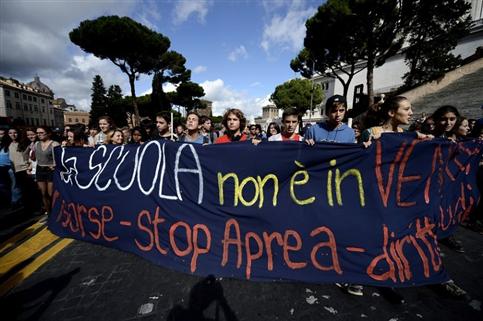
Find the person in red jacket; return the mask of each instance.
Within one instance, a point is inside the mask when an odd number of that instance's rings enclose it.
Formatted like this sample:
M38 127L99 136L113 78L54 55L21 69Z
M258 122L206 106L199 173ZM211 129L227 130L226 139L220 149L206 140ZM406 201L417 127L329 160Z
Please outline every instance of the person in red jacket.
M228 109L225 113L223 117L222 123L225 128L225 134L215 140L215 144L236 142L237 141L247 141L247 135L242 132L246 125L246 119L242 111L238 109L232 108L233 109Z

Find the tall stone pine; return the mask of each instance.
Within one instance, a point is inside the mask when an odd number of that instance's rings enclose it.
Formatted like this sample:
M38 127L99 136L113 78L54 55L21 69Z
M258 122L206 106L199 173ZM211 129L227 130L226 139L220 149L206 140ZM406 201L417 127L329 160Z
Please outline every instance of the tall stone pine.
M443 75L448 71L453 69L461 63L460 55L456 56L450 52L456 47L458 40L469 33L471 22L469 11L472 5L465 0L441 0L437 1L427 0L414 1L410 9L412 18L407 28L408 40L409 46L405 52L405 61L409 68L409 72L404 75L405 87L410 88L427 81L433 80Z
M102 79L100 75L96 75L93 79L91 90L92 91L91 96L91 103L90 118L92 123L97 123L97 119L101 116L107 115L108 113L106 95L106 90Z
M108 114L113 120L117 127L127 126L127 116L126 112L127 112L126 104L123 99L122 94L122 90L119 85L111 85L108 90L107 95L107 106Z
M117 66L128 76L131 91L132 103L135 115L134 124L139 124L139 112L135 90L135 80L138 79L141 73L152 74L162 57L168 50L170 46L170 40L166 37L127 17L109 16L103 16L93 20L86 20L81 22L79 27L72 30L69 34L70 40L85 51L93 54L101 59L108 59Z

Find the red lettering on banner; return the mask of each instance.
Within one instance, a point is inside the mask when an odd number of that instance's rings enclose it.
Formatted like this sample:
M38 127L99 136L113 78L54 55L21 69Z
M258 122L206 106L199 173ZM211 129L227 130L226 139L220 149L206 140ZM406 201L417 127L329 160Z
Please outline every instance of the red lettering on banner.
M336 244L334 235L332 231L328 228L324 226L315 229L311 231L310 236L313 237L321 233L325 233L329 239L327 242L320 242L314 246L311 252L311 259L312 263L316 268L320 270L327 271L333 270L339 274L343 273L341 269L336 248ZM319 263L317 259L317 254L318 250L323 247L327 247L330 249L332 261L332 264L328 266L324 266Z
M270 234L266 233L268 232L263 232L263 237L267 254L267 269L270 271L274 270L273 269L273 261L272 244L272 240L276 238L276 241L279 246L283 246L284 242L281 234L277 232L274 232Z
M237 252L237 262L236 267L240 269L242 262L242 243L240 233L240 228L238 222L234 219L230 219L225 223L224 239L222 240L223 248L222 266L224 266L228 263L229 247L231 245L235 245ZM232 239L230 236L230 232L232 227L234 227L236 235L236 238Z
M170 227L169 232L169 239L171 247L176 255L182 257L187 255L191 253L193 249L192 242L192 234L191 227L186 223L182 221L178 221ZM175 235L174 235L178 227L183 227L185 230L186 241L187 247L183 250L179 249L178 245L176 243L175 239Z
M421 227L421 223L420 219L416 219L416 238L421 240L425 245L430 254L432 265L434 271L439 271L442 266L442 261L437 248L435 249L426 238L427 235L431 237L435 243L437 238L433 231L435 224L430 224L428 217L424 217L424 227ZM437 257L439 262L436 262L436 257Z
M405 153L405 155L399 167L398 176L398 180L396 196L396 204L401 207L409 207L414 206L417 202L401 202L401 196L402 184L407 183L412 181L416 181L421 179L420 175L407 176L403 176L405 168L413 150L415 145L421 141L417 140L414 140L409 147Z
M211 247L211 234L207 226L203 224L196 224L193 228L193 246L194 248L192 257L191 262L191 272L195 272L197 267L197 260L199 255L208 253ZM202 248L198 246L198 234L200 230L203 231L207 239L205 248Z
M429 204L430 200L430 196L429 193L431 184L431 180L432 176L436 170L436 165L437 161L441 167L443 163L443 158L442 153L441 146L438 145L435 149L433 155L432 163L431 172L427 179L424 191L425 204ZM439 173L440 187L442 184L442 176L440 171Z
M113 220L114 216L114 214L112 208L109 206L103 206L101 210L102 216L102 235L104 239L105 240L111 242L116 240L120 238L117 236L113 236L111 237L107 236L105 230L106 222L110 222ZM105 214L107 212L111 214L106 218Z
M165 222L165 219L160 217L159 216L159 206L156 208L155 217L152 223L153 224L154 234L154 239L156 247L156 248L161 254L166 255L167 253L167 249L162 248L160 242L159 233L158 224Z
M252 262L262 257L263 251L263 243L261 239L256 233L252 232L248 232L245 236L245 247L247 260L246 267L246 279L250 279L251 270ZM257 243L258 249L256 253L252 253L252 248L250 245L250 239L253 239Z
M305 262L292 262L289 257L289 251L299 251L302 247L302 240L300 236L300 234L293 230L287 230L284 235L284 243L283 254L284 260L288 267L292 269L298 269L306 267L307 263ZM291 236L295 239L296 243L294 246L292 246L288 244L288 240L290 236Z
M97 233L92 233L94 232L89 231L90 236L97 240L101 237L102 233L102 228L101 221L98 219L92 216L91 214L94 213L98 216L99 216L99 211L94 207L93 207L88 210L88 218L90 222L95 224L98 226Z
M67 208L72 210L72 212L69 212L69 223L68 223L70 230L74 233L79 231L79 224L77 220L77 214L76 207L74 203L69 203L67 207ZM75 225L73 225L73 223L75 220Z
M372 278L379 281L385 281L390 278L393 282L396 282L395 269L394 264L391 259L387 251L388 239L389 235L388 234L388 229L386 225L383 225L383 239L384 237L383 246L383 254L379 255L373 259L367 268L366 273ZM379 263L384 260L388 265L388 271L381 274L374 274L374 270Z
M389 172L387 182L384 187L384 181L382 173L382 145L380 140L376 140L376 157L375 155L376 162L375 171L379 192L385 208L387 207L395 168L395 164L401 161L406 143L404 142L399 149L394 160L389 167Z
M82 237L85 237L85 231L82 216L83 213L87 214L87 209L84 205L78 204L77 205L77 218Z
M149 211L145 210L142 210L138 215L137 221L137 225L138 229L147 233L149 237L150 242L146 245L141 244L137 239L134 240L138 248L143 251L149 251L153 248L154 244L154 237L152 232L150 228L143 225L142 220L143 217L147 217L147 219L150 226L151 224L151 219Z

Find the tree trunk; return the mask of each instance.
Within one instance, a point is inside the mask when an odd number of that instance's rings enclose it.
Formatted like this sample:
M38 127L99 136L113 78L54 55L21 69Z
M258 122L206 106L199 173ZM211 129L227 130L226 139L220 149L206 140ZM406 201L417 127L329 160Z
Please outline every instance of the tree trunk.
M370 54L369 54L367 62L367 86L368 102L368 106L371 107L374 103L373 79L374 67L375 58Z
M139 126L140 122L140 116L136 98L135 89L135 76L133 75L129 75L129 81L131 89L132 102L135 115L135 117L133 123L134 126Z

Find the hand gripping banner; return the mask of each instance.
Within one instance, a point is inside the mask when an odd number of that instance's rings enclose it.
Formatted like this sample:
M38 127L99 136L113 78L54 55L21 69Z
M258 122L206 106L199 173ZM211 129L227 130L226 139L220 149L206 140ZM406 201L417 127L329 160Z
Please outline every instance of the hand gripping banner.
M255 280L288 280L321 283L345 282L383 286L411 286L447 281L436 239L449 236L477 204L476 171L481 158L482 142L468 141L457 143L442 140L420 141L410 134L386 134L366 149L356 144L321 143L311 146L300 143L265 142L255 146L250 143L238 143L204 146L151 140L143 145L101 146L95 148L55 148L56 165L52 211L48 222L50 230L57 235L95 243L133 253L162 266L187 273L222 276Z

